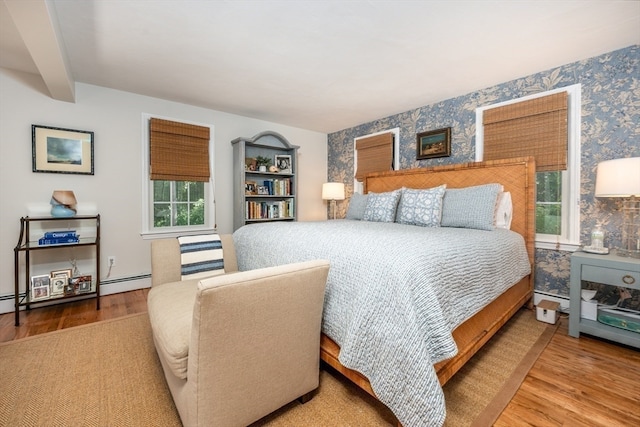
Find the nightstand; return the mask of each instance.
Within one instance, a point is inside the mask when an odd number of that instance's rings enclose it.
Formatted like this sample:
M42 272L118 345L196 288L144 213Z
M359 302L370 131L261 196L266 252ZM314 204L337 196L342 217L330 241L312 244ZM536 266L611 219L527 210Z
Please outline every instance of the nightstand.
M570 302L569 335L578 338L581 332L635 347L640 349L640 333L619 328L595 321L581 318L581 296L582 282L586 281L633 289L640 289L640 259L621 257L614 254L602 255L580 252L574 252L571 257Z

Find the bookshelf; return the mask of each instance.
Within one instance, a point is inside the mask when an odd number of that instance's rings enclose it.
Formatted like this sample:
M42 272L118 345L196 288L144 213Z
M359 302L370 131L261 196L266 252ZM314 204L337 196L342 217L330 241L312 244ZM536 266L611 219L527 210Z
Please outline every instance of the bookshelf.
M231 141L233 147L234 175L234 230L251 223L275 221L295 221L297 217L297 151L299 147L291 144L284 136L272 131L264 131L251 138L237 138ZM270 162L261 169L260 160Z

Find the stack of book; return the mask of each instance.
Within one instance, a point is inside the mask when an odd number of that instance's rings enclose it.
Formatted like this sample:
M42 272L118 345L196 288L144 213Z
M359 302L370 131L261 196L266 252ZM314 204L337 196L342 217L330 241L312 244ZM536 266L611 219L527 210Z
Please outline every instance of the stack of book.
M79 235L77 235L75 230L68 230L66 231L61 231L45 232L43 237L38 240L38 245L54 245L74 243L79 243Z

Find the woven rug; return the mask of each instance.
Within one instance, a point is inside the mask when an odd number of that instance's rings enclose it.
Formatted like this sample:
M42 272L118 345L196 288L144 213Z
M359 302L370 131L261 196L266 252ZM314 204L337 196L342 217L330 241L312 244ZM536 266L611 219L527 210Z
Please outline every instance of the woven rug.
M0 344L0 426L180 426L180 420L169 393L153 344L147 313L72 328ZM447 404L447 426L471 425L474 420L490 425L506 405L529 368L522 365L523 360L531 365L551 337L554 329L536 321L533 312L522 310L463 368L462 375L457 375L444 387ZM295 401L258 422L253 426L387 426L395 424L395 419L388 409L338 375L322 369L320 389L314 398L303 406ZM510 383L515 390L504 392L503 388ZM521 378L513 380L519 370ZM495 404L496 399L505 401Z

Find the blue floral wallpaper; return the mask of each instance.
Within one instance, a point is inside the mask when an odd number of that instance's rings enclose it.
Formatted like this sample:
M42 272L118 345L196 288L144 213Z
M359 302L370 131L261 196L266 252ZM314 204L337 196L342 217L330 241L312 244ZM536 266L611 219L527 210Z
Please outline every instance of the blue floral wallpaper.
M602 223L607 233L605 246L620 245L621 237L620 232L622 217L620 213L621 203L615 199L594 199L595 172L598 162L617 158L640 156L640 46L635 45L596 57L569 64L451 99L333 133L328 135L328 181L345 183L348 197L353 191L353 140L357 137L396 127L400 127L400 165L401 169L471 161L475 160L475 109L479 107L553 89L580 83L582 88L581 155L581 195L580 199L581 223L581 241L587 245L590 240L589 233L597 221ZM537 249L535 264L535 289L568 297L569 293L570 258L571 252ZM415 133L452 126L451 157L416 161ZM344 217L348 202L338 204L338 215Z

